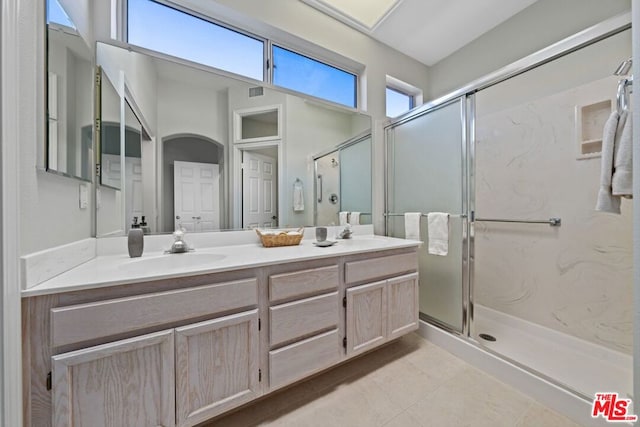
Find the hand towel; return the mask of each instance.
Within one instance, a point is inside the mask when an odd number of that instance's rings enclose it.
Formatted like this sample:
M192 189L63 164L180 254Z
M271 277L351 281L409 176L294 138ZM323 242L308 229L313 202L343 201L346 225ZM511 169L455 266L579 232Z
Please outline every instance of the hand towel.
M293 211L298 212L304 211L304 202L303 185L301 180L297 179L293 185Z
M339 225L342 226L347 225L348 221L349 212L343 211L341 212L339 212Z
M617 126L623 128L619 139L616 139L615 144L613 167L613 173L611 186L613 196L619 196L627 198L631 198L633 193L632 186L632 132L632 119L626 110L622 114L625 118L624 123ZM623 117L621 117L619 123L623 121Z
M405 238L415 240L421 240L420 233L420 221L422 216L422 212L408 212L404 214L405 220Z
M604 126L601 156L601 164L600 187L597 198L596 210L600 211L620 214L620 199L613 196L612 191L611 183L613 172L613 161L616 137L620 128L619 123L621 117L618 115L617 111L613 111Z
M449 232L449 213L433 212L427 215L428 229L428 253L434 255L445 256L448 254Z
M359 225L360 223L360 212L351 212L349 216L349 221L347 222L351 225Z

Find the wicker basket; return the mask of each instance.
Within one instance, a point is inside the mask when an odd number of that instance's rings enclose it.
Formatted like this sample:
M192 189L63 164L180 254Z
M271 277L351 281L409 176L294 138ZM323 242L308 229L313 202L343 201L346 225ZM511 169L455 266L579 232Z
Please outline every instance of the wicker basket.
M288 234L287 235L287 231L281 231L276 234L263 234L259 229L255 229L264 247L273 247L290 246L299 245L303 237L304 232L304 228L300 228L295 231L301 234L292 235Z

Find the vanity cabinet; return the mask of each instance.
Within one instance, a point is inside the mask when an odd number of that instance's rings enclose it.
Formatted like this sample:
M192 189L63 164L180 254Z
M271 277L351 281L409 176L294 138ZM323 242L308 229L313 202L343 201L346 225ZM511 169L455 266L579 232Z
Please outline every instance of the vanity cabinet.
M193 426L206 422L250 401L318 373L418 328L418 290L417 255L414 247L391 250L382 250L204 274L23 298L23 317L25 384L25 425L37 427L126 426Z
M176 417L178 426L192 426L256 398L259 394L259 371L258 309L190 325L175 329L176 363Z
M175 425L174 348L174 330L167 330L134 338L83 349L58 355L52 357L52 379L53 427L84 426L159 426L170 427Z
M345 263L346 303L346 354L352 356L365 352L395 338L399 337L418 328L418 286L417 257L414 252Z
M269 317L269 388L275 389L294 382L339 362L342 355L341 335L339 331L341 308L339 293L339 266L333 265L324 267L301 270L283 274L269 276L269 294L270 298Z

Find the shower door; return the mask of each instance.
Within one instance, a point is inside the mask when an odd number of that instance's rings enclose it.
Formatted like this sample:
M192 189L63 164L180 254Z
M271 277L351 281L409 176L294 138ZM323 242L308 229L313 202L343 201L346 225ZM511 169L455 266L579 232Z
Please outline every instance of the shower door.
M459 98L454 101L396 123L386 130L387 154L387 183L386 187L387 235L395 237L405 237L404 222L404 212L421 212L423 216L420 225L420 236L424 244L419 250L419 287L421 316L448 329L462 333L465 326L466 308L465 290L467 238L466 201L466 165L465 98ZM428 254L428 235L426 214L431 212L444 212L450 214L448 255L444 256Z

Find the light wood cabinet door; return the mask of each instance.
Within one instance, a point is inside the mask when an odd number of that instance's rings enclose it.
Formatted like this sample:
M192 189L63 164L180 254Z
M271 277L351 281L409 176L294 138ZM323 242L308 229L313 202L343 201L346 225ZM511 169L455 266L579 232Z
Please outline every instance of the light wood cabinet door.
M354 355L373 348L381 344L386 340L387 332L387 297L386 280L354 287L346 289L347 302L346 307L346 347L347 355Z
M53 405L53 427L115 427L128 426L153 427L158 426L169 427L175 425L175 410L174 331L164 331L57 355L52 357Z
M259 335L258 330L258 309L182 327L176 329L176 372L177 406L176 410L178 426L192 426L249 401L258 396L259 373L258 358Z
M406 275L387 280L388 300L388 331L387 336L389 340L399 337L419 327L418 318L418 273Z

